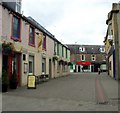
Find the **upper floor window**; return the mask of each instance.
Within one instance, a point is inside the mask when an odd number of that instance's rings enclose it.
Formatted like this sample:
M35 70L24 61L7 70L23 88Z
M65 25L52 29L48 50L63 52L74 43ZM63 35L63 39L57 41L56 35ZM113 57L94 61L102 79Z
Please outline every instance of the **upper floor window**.
M12 27L12 39L16 40L21 41L20 36L20 18L16 17L18 16L13 16Z
M66 58L68 58L68 51L66 47Z
M81 55L81 61L85 61L85 55Z
M45 51L46 49L46 36L47 35L43 34L43 45L42 46Z
M64 57L64 47L62 45L62 57Z
M16 2L16 12L22 13L21 12L21 2Z
M95 55L92 55L91 58L92 61L95 61L96 59Z
M29 33L29 45L34 46L35 46L35 35L34 28L30 26Z
M57 55L57 44L58 43L54 42L54 55Z
M84 52L85 50L85 48L83 47L79 47L80 52Z
M57 54L59 57L59 44L57 42Z
M100 50L100 52L105 52L105 48L101 47Z

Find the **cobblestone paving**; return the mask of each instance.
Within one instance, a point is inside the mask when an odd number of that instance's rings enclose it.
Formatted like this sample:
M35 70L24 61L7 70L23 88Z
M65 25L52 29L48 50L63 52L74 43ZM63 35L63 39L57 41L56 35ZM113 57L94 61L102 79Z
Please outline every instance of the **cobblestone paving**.
M27 87L20 87L16 90L9 90L7 93L3 93L3 94L2 98L3 102L2 110L5 111L118 111L118 105L113 98L118 98L118 89L115 87L118 87L117 82L105 74L106 73L99 75L96 73L74 73L68 76L50 80L50 81L42 83L37 85L37 89L27 89ZM107 96L109 100L108 104L97 104L95 90L95 80L96 76L100 76L98 78L102 85ZM112 87L109 85L113 84Z

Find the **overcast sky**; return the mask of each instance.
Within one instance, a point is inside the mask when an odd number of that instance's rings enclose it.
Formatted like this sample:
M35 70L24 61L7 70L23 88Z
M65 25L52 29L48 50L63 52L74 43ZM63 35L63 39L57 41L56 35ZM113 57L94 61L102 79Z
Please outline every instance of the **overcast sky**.
M88 44L99 45L103 44L103 41L106 34L107 28L106 21L108 12L110 12L112 8L112 3L117 3L120 1L118 0L22 0L22 11L24 11L23 15L24 14L26 16L30 16L32 17L50 32L60 41L65 44L75 44L76 41L77 43L78 44Z

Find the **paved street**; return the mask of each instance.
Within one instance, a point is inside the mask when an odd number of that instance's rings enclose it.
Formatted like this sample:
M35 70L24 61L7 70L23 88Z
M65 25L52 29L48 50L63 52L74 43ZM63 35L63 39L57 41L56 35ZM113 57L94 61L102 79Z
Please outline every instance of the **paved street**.
M68 76L50 80L47 82L42 83L38 85L37 84L37 89L27 89L27 87L21 87L16 90L11 90L7 93L3 93L2 98L2 107L3 111L118 111L118 105L117 101L118 95L118 82L114 80L103 72L100 76L96 73L75 73ZM104 95L107 99L108 103L104 103L100 104L97 100L102 97L101 95ZM101 94L99 97L99 93L101 93ZM99 87L95 86L99 85ZM101 89L101 90L98 89L102 88Z

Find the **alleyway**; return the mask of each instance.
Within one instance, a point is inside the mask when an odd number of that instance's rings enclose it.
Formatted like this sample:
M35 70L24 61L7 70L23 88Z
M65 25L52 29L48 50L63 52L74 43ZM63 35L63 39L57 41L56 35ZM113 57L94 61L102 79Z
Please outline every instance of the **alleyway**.
M37 89L28 89L25 87L21 87L16 90L10 91L6 93L3 93L2 100L3 107L3 111L118 111L117 96L118 98L118 86L117 81L113 80L113 79L106 75L106 73L101 73L103 74L99 75L96 73L74 73L68 76L50 80L50 81L37 85ZM106 95L108 103L106 104L99 104L97 99L96 97L100 94L97 94L96 89L96 77L99 82L101 86L102 88L103 86L103 94Z

